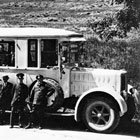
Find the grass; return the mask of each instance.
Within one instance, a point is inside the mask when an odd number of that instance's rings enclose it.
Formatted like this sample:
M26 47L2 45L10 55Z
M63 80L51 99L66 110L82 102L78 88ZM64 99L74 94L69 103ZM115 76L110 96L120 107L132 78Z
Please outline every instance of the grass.
M5 26L15 27L16 26L34 26L47 27L62 28L68 29L80 32L84 30L86 33L88 29L87 24L90 20L95 20L99 18L101 18L111 13L116 12L119 8L120 10L120 6L108 6L98 0L92 0L94 1L88 0L70 0L67 2L64 0L39 0L41 1L35 0L23 0L2 0L4 1L0 1L0 26L4 27Z

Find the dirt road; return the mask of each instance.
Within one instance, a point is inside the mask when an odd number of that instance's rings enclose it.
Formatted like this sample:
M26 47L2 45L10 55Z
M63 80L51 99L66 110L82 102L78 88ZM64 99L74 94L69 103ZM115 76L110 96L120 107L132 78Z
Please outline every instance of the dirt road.
M22 128L18 128L18 125L11 129L10 130L9 125L1 125L0 128L0 138L6 140L23 140L27 139L34 140L92 140L101 140L106 139L104 140L120 139L127 140L131 139L132 140L139 139L140 137L140 125L135 123L126 124L119 126L117 130L114 133L110 134L99 134L87 131L85 128L77 124L73 119L73 118L62 117L60 118L52 117L48 119L46 123L44 121L45 127L45 128L41 130L37 129L39 128L26 129Z

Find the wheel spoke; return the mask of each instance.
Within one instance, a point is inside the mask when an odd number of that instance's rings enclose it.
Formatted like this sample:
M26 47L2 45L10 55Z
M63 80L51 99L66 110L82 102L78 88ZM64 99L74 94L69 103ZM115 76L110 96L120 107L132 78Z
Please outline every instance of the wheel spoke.
M92 119L93 117L97 117L97 114L91 114Z
M93 115L98 114L93 110L92 109L91 115Z
M100 113L103 115L101 116L109 116L110 114L107 109L106 109L103 105Z
M96 123L96 124L100 124L99 123L101 119L99 117Z
M108 121L107 122L103 116L102 118L101 118L104 123L106 124Z
M92 110L91 115L92 119L93 118L97 117L97 110L95 113L95 110Z
M108 113L104 113L102 114L104 117L109 116L111 115Z
M102 114L104 114L104 111L105 107L103 105L102 108L100 112Z
M95 109L96 113L100 113L100 112L95 106L94 111Z

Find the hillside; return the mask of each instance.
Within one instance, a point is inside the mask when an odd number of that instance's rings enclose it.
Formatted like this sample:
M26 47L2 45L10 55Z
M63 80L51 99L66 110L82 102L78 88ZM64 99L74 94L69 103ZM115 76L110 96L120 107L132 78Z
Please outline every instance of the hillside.
M111 13L116 11L122 7L119 5L111 6L107 4L109 3L104 3L103 0L51 0L22 0L1 0L0 3L0 26L3 27L23 27L23 26L27 27L32 26L47 27L62 28L72 30L79 32L82 32L86 34L90 34L90 29L88 29L87 24L89 22L105 16Z

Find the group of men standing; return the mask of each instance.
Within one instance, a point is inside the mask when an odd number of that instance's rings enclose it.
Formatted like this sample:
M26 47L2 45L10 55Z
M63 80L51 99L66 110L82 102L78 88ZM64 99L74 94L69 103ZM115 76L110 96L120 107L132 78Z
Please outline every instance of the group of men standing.
M18 83L14 85L12 83L8 82L9 77L6 75L7 76L3 76L3 82L0 94L0 108L1 112L0 117L1 124L3 124L4 117L5 111L8 107L9 105L11 109L10 120L10 128L13 128L15 124L16 118L16 113L18 113L18 123L20 128L23 128L23 124L24 116L25 111L24 110L26 106L29 106L30 110L29 108L28 123L28 125L24 128L29 128L33 127L34 121L34 120L37 116L38 119L39 129L42 129L44 120L43 121L45 109L47 105L47 101L48 97L52 94L54 89L53 89L47 84L43 81L44 77L41 75L37 75L36 78L37 81L30 93L29 94L29 89L27 85L23 83L24 78L24 74L22 73L18 73L17 75Z

